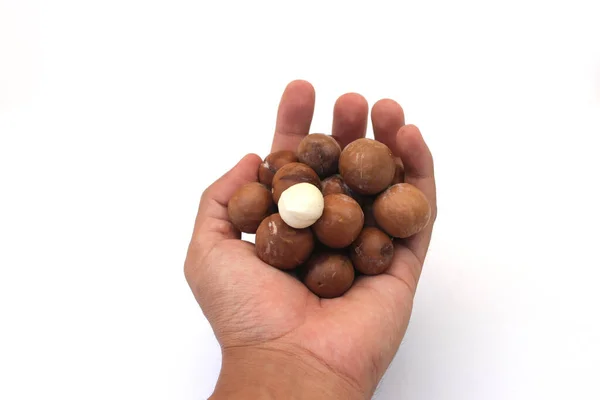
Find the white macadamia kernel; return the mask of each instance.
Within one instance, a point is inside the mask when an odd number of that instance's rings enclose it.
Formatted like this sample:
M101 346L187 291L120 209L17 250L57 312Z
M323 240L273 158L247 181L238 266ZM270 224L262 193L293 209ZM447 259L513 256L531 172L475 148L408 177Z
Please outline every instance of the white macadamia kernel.
M306 228L312 225L321 217L324 207L324 199L320 190L314 185L310 183L298 183L288 188L282 193L278 203L279 213L284 222L291 227L297 229L301 229Z

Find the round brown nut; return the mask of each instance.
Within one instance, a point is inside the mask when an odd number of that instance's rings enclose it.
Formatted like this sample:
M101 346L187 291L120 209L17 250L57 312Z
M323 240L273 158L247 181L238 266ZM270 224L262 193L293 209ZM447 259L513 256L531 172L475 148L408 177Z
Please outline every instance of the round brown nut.
M271 215L263 220L256 233L255 242L256 255L264 262L278 269L287 270L295 268L305 262L310 256L314 248L314 236L310 229L294 229L285 224L278 213Z
M349 258L345 255L338 252L326 251L326 252L314 254L308 261L302 274L302 279L307 288L321 298L334 298L343 295L352 285L355 275L353 266Z
M297 157L294 152L287 150L283 150L275 152L268 155L260 166L258 171L259 181L269 187L272 183L273 178L276 172L282 167L287 164L298 161Z
M394 247L392 241L388 235L379 229L371 227L366 227L361 232L359 236L351 246L350 252L350 256L354 266L357 270L366 275L377 275L383 273L391 265L394 253Z
M378 196L373 205L374 216L377 223L385 232L394 237L401 238L406 238L414 235L422 230L428 223L431 216L431 206L424 193L414 186L407 183L401 183L392 186Z
M405 180L405 172L403 163L400 158L396 158L395 161L396 165L396 169L395 173L394 178L391 184L392 185L399 183L403 183Z
M337 172L341 148L338 142L331 136L318 133L314 133L306 136L300 143L297 149L298 160L303 163L309 166L318 174L321 179L332 175Z
M391 183L394 178L396 170L396 165L391 150L383 143L367 138L362 138L354 141L344 148L341 154L339 162L339 171L344 180L349 187L360 194L373 195L385 190Z
M274 205L271 192L263 185L257 182L251 182L240 187L233 195L228 203L228 212L229 218L232 223L240 232L249 233L255 233L262 220L274 211Z
M331 248L339 249L349 246L358 236L363 227L364 221L364 215L360 206L355 200L348 196L343 194L331 194L324 197L324 207L322 215L312 227L313 231L320 242Z
M294 163L289 163L280 168L275 175L272 181L273 201L278 204L279 198L284 191L295 184L305 182L313 184L320 189L320 180L315 171L303 163L293 162Z
M342 179L341 175L337 174L329 177L325 179L321 182L321 189L324 196L337 193L345 194L351 197L355 200L362 206L363 200L362 196L361 196L348 187L348 186Z

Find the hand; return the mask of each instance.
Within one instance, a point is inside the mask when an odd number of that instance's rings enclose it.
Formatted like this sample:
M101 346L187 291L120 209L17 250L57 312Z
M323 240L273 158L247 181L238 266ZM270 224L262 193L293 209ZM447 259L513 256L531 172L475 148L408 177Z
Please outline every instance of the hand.
M407 328L417 285L430 240L436 213L436 194L432 156L419 131L415 126L404 124L404 111L395 101L384 99L373 105L371 116L375 138L389 146L405 165L405 180L423 191L431 203L433 210L429 225L419 234L407 240L395 240L395 260L387 272L379 276L359 277L351 289L340 298L320 300L292 275L269 266L256 257L253 244L240 240L240 234L228 220L227 203L237 188L250 181L257 181L257 169L262 160L256 155L247 155L232 169L209 187L203 194L185 264L186 278L197 300L210 323L222 348L222 370L212 398L249 398L364 399L369 398L395 355ZM272 150L295 149L302 138L309 133L314 109L315 96L313 87L306 81L294 81L288 85L280 101ZM368 121L368 104L359 94L345 94L335 103L332 133L344 145L365 135Z

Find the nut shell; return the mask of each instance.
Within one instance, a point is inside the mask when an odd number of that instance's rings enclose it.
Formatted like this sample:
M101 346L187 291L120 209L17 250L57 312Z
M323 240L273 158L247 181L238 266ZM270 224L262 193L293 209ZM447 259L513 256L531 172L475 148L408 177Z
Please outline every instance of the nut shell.
M359 236L351 246L350 251L350 257L355 268L362 273L366 275L377 275L382 273L389 268L392 262L394 254L394 247L392 241L388 235L379 229L372 227L365 227L361 232Z
M355 274L353 266L349 258L344 254L337 252L328 251L321 253L316 253L309 259L304 268L302 279L307 288L321 298L333 298L341 296L351 287L354 280Z
M349 246L358 236L363 227L364 221L364 215L360 206L355 200L348 196L343 194L332 194L324 197L324 207L322 216L312 227L313 231L321 243L331 248L338 249Z
M392 186L378 196L374 203L373 208L374 216L378 226L391 236L399 238L406 238L414 235L422 230L428 223L431 216L431 206L423 192L411 184L405 183L401 183Z
M341 147L334 137L323 134L317 133L308 135L302 140L298 146L297 151L298 160L303 163L311 167L318 175L322 179L336 173L338 169L339 159L341 152Z
M257 182L251 182L240 187L233 195L228 203L228 212L229 218L232 223L240 232L249 233L255 233L262 220L273 212L274 205L271 192L263 185Z
M342 179L341 175L337 174L329 177L325 179L321 182L321 189L324 197L330 194L342 193L351 197L355 200L362 206L364 200L362 196L358 194L348 187L348 186Z
M273 178L277 171L282 167L287 164L298 161L296 154L294 152L287 150L282 150L280 151L274 152L268 155L263 162L259 167L258 171L259 181L267 186L271 186Z
M339 171L345 183L353 190L360 194L367 195L371 195L376 194L386 189L392 182L394 178L396 170L396 165L391 150L383 143L367 138L362 138L354 141L344 148L340 156L339 165Z
M289 163L280 168L275 175L272 181L273 200L277 204L282 193L290 187L298 183L306 182L314 185L320 189L320 179L314 170L305 164L294 162L293 163Z
M257 229L255 240L255 248L257 256L264 262L276 268L284 270L292 269L304 263L310 256L314 248L314 236L310 229L294 229L285 224L278 213L265 218Z

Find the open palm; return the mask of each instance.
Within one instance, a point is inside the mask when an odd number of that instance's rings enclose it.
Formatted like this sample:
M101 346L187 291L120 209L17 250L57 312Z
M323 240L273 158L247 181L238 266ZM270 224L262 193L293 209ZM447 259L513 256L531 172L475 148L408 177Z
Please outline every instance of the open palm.
M394 243L396 249L392 267L383 275L358 278L352 288L339 299L319 299L292 275L269 266L256 257L253 244L239 240L240 234L227 219L227 201L244 182L257 181L257 172L261 159L253 154L246 156L231 170L207 189L203 194L185 265L186 277L195 296L212 326L224 352L237 348L258 348L297 354L301 357L312 359L366 396L370 395L390 363L399 346L408 324L417 283L429 243L436 212L435 186L432 157L417 128L411 125L404 125L404 111L395 101L385 99L378 102L372 108L371 116L375 138L389 146L405 165L405 180L421 189L432 203L433 215L427 228L415 237ZM279 108L272 150L295 150L300 140L309 133L314 107L315 91L307 81L293 81L285 90ZM359 94L345 94L335 103L332 133L343 145L365 135L368 121L368 104Z

